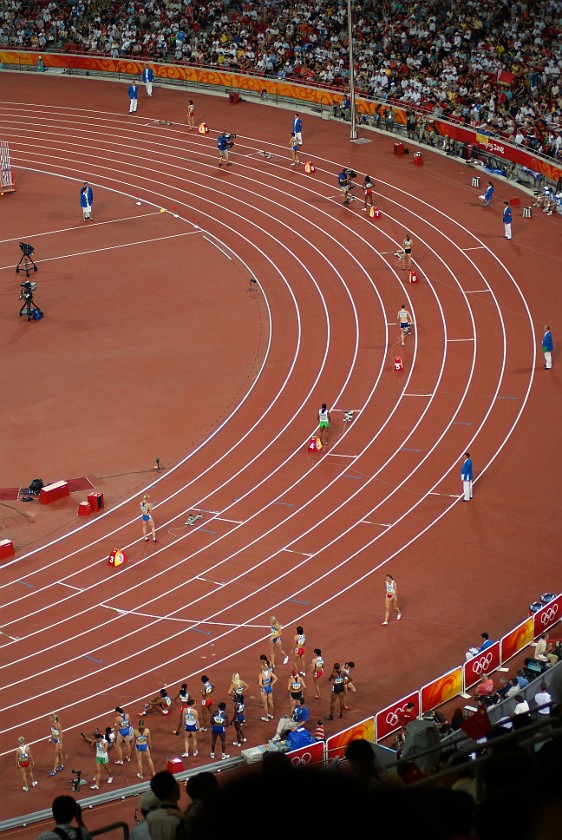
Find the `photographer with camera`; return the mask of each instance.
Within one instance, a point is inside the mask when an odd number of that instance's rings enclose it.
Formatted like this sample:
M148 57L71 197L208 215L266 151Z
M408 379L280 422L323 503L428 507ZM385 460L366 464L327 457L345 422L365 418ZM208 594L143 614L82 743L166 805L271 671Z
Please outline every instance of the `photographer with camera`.
M217 146L219 153L219 166L222 166L224 160L229 167L232 163L229 160L229 150L233 147L234 143L233 141L237 136L234 134L230 134L225 131L218 135Z
M350 192L356 185L352 183L353 179L357 177L357 173L353 170L347 167L343 167L343 168L337 177L338 183L343 199L343 204L347 206L351 202Z
M55 797L52 804L52 813L56 824L54 828L41 833L34 840L59 840L62 838L68 838L68 840L91 840L91 836L82 819L82 811L81 807L72 796L66 795ZM72 825L74 820L77 825Z

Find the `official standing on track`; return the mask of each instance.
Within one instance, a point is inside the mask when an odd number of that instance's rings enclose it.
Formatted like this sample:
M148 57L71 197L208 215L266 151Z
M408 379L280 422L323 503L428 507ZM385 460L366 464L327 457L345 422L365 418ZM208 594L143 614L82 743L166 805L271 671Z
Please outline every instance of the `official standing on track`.
M470 457L470 452L465 452L465 459L462 466L461 473L461 480L462 480L464 496L463 501L467 502L471 500L473 496L473 470L472 461Z
M85 222L93 219L92 213L93 199L93 189L86 181L81 188L80 193L80 203L83 214L83 221Z
M292 125L292 134L294 134L298 145L302 147L302 120L299 114L295 113Z
M397 620L400 620L402 616L398 605L397 596L397 586L396 582L391 574L387 574L385 578L385 619L382 624L387 626L389 622L390 608L392 606L397 615Z
M132 82L128 89L128 94L130 102L129 107L129 113L136 113L138 104L138 86L136 82Z
M152 67L146 65L142 72L142 80L145 85L148 97L152 97L154 73Z
M504 227L504 236L507 240L511 240L512 236L511 226L512 222L512 211L508 201L504 201L503 219Z
M544 369L548 370L552 369L552 363L553 341L552 336L549 325L545 325L544 330L545 330L542 341L542 351L544 355L545 362Z

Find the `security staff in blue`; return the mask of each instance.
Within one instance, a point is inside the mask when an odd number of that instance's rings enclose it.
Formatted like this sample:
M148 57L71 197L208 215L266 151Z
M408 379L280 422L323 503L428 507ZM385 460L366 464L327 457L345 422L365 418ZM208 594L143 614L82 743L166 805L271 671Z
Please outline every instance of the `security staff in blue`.
M224 131L218 136L217 145L219 153L219 166L222 166L223 162L226 162L227 167L231 165L231 163L228 158L229 158L229 134Z
M466 452L464 457L465 457L461 470L461 479L463 487L464 496L463 501L467 502L471 500L473 496L473 470L472 461L470 457L470 453Z
M302 144L302 120L299 114L295 113L292 125L292 134L294 134L296 141L300 147Z
M138 104L138 85L134 81L128 88L128 93L130 101L129 113L136 113Z
M80 204L83 214L83 221L93 220L92 212L93 198L93 189L86 181L80 189Z
M153 70L149 65L143 69L142 74L142 80L145 85L148 97L152 97L152 87L154 76Z
M512 237L511 227L512 219L512 211L509 204L506 200L504 203L503 217L504 229L504 235L506 239L510 240Z

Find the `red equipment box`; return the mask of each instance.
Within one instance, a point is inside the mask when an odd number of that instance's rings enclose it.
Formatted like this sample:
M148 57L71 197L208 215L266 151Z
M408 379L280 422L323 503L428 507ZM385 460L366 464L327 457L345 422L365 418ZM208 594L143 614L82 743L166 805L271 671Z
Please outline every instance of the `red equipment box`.
M12 541L7 539L3 539L5 540L0 540L0 560L9 559L15 555L15 550Z
M404 143L400 142L395 142L394 145L394 153L395 155L400 156L404 155Z
M67 481L59 481L45 486L40 491L39 500L41 504L47 505L62 499L69 497L69 489Z
M91 507L94 512L100 510L104 508L104 497L102 493L96 492L88 494L87 499Z

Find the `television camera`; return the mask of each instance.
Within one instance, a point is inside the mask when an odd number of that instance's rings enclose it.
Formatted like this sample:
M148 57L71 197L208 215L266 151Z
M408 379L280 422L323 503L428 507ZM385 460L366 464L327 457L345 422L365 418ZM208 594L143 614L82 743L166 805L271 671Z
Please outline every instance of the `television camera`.
M227 142L227 147L229 150L233 148L235 144L234 145L234 141L237 137L237 134L233 133L225 133L226 138Z
M74 792L79 792L81 786L87 784L87 781L81 778L82 772L83 771L79 770L71 769L74 776L70 781L71 790Z
M23 300L27 302L33 302L33 293L37 287L37 283L27 280L20 283L21 289L18 300Z

